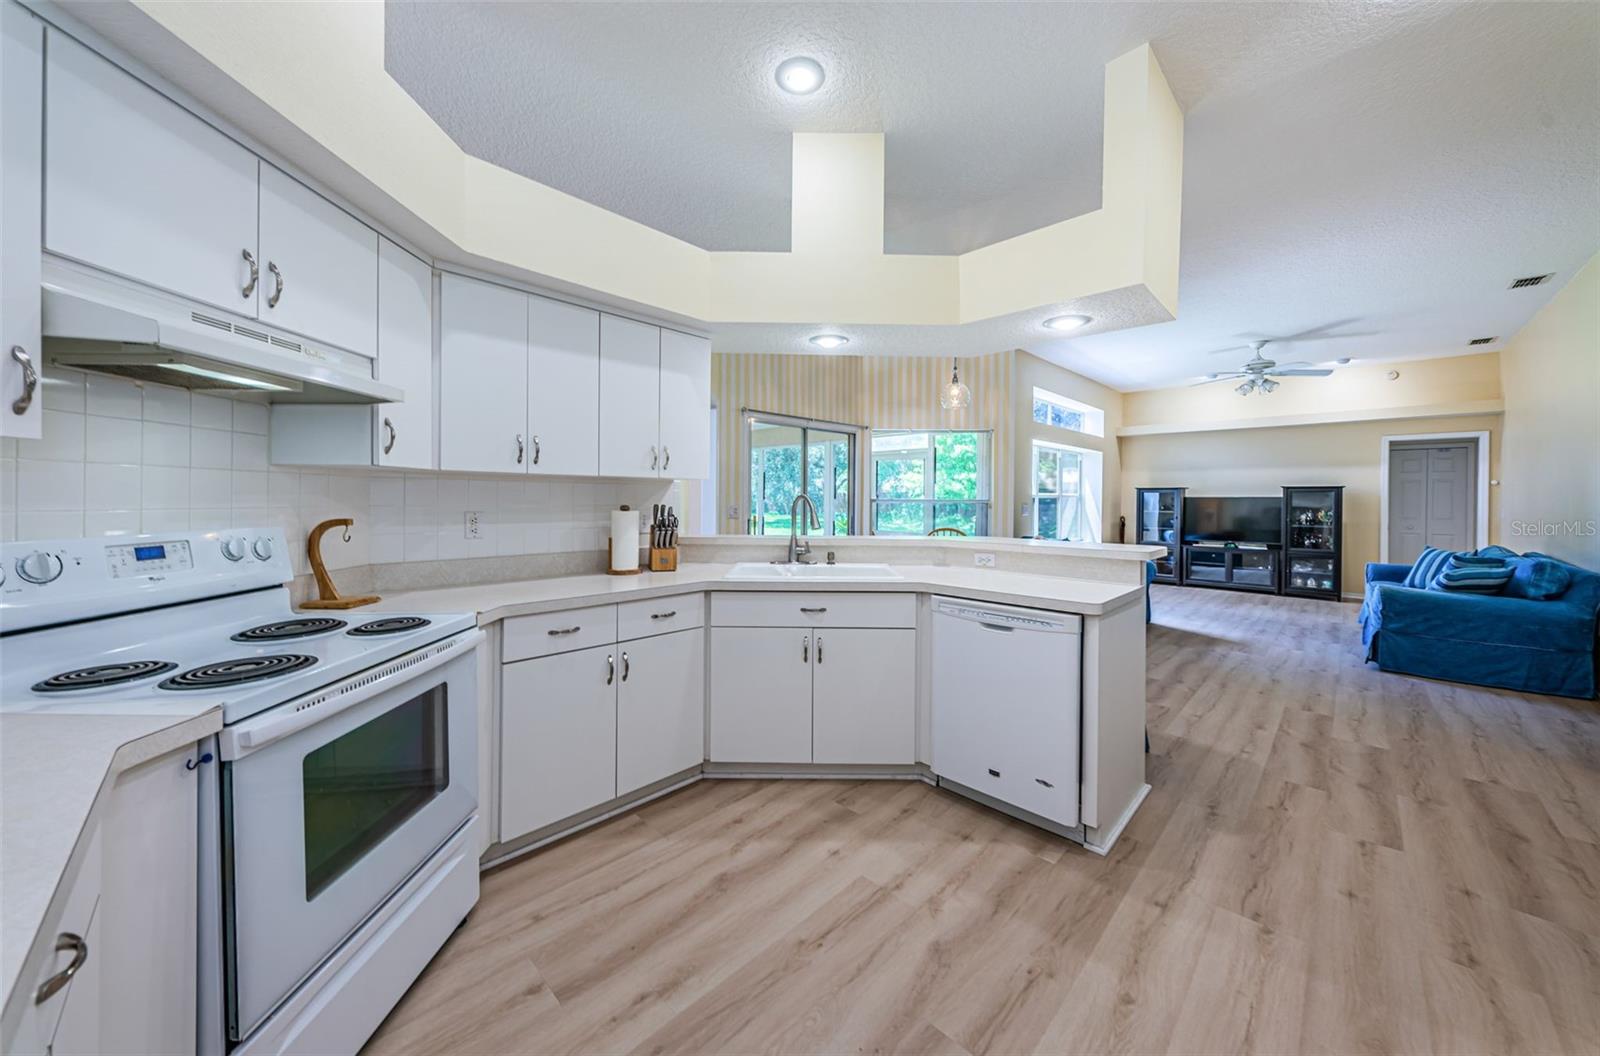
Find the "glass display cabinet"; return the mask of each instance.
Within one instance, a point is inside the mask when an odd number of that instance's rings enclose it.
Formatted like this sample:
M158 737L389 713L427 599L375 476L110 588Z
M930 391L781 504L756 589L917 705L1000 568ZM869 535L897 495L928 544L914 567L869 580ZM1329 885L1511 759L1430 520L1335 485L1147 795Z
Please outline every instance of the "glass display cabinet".
M1343 486L1285 486L1283 490L1285 566L1282 584L1284 594L1338 600L1341 595L1342 522Z
M1155 558L1156 571L1155 582L1182 583L1183 572L1178 559L1183 519L1184 488L1178 487L1136 489L1136 526L1135 542L1142 545L1155 545L1166 547L1166 556Z

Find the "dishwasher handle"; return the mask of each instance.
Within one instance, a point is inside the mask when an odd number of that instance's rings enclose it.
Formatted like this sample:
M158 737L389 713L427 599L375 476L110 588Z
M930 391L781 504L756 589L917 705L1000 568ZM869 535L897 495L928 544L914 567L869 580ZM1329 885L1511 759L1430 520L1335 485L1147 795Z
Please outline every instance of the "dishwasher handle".
M1016 628L1012 626L993 623L979 620L979 625L985 629L1009 633L1013 632Z

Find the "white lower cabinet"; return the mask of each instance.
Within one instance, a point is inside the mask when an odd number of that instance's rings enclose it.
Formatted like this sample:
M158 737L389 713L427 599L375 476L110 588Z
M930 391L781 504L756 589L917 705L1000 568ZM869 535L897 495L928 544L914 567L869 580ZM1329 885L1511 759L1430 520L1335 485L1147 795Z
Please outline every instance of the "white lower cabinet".
M616 794L624 795L697 765L704 761L705 697L703 630L697 628L618 644L622 672L617 694Z
M514 839L611 799L616 795L617 700L617 646L601 646L508 664L503 667L501 731L501 840Z
M818 763L867 764L910 764L915 762L916 674L915 630L909 629L850 629L814 631L814 671L812 689L812 761Z
M712 629L710 693L710 760L721 762L762 763L808 763L812 761L812 631L799 627L716 627Z

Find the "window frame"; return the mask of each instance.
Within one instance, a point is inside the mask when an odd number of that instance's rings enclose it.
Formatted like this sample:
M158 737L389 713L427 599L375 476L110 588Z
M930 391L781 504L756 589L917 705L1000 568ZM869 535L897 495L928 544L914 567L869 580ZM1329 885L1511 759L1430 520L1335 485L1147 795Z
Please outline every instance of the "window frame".
M1087 468L1094 453L1084 449L1040 439L1032 439L1030 448L1029 481L1030 499L1033 515L1035 537L1054 541L1097 542L1099 534L1089 516L1089 489L1086 484ZM1039 470L1040 454L1046 452L1055 454L1058 458L1056 491L1042 492L1039 486ZM1040 499L1057 501L1057 535L1045 536L1040 526ZM1068 455L1076 460L1076 491L1065 491L1061 460ZM1060 516L1061 503L1069 499L1075 500L1075 514L1071 528L1076 534L1076 538L1069 538Z
M1104 413L1101 409L1035 385L1032 389L1032 420L1034 424L1104 439L1105 430ZM1043 421L1038 417L1041 404L1047 407L1054 407L1066 413L1077 414L1080 418L1083 427L1077 428L1050 423L1048 413Z
M846 536L858 534L860 519L858 515L859 499L858 465L862 434L868 430L863 426L768 412L750 408L740 408L740 422L742 457L738 471L742 484L739 501L743 514L743 534L762 538L765 534L753 532L754 505L752 501L754 482L751 471L754 451L753 425L758 423L796 428L801 431L800 486L802 493L810 493L809 451L811 431L847 434L849 448L846 465L849 473L844 511L846 515ZM818 509L818 518L826 526L832 526L832 515L840 509L833 505L827 509ZM824 488L825 507L830 506L826 498L833 493L831 488ZM798 534L810 535L809 529L803 529Z
M975 536L990 535L993 505L994 451L994 431L981 429L919 428L885 428L872 430L867 458L870 474L867 526L870 534L910 538L917 537L910 533L880 532L878 526L880 504L921 504L923 514L921 536L927 536L933 529L938 505L974 506ZM969 435L978 438L978 497L971 499L937 498L938 467L936 435ZM879 461L911 461L919 456L924 464L922 498L881 497L878 493ZM921 447L896 450L877 451L878 439L891 436L927 436L927 443Z

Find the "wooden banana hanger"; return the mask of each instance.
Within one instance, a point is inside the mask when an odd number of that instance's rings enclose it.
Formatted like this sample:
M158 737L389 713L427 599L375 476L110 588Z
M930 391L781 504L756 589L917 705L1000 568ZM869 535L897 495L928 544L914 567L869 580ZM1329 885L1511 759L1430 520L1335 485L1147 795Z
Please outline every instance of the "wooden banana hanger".
M327 519L314 527L310 533L307 542L307 555L318 587L319 598L302 603L301 609L348 609L379 602L380 596L341 597L333 582L320 553L321 538L326 532L336 527L343 527L343 540L349 543L352 518Z

